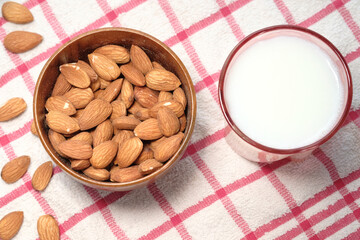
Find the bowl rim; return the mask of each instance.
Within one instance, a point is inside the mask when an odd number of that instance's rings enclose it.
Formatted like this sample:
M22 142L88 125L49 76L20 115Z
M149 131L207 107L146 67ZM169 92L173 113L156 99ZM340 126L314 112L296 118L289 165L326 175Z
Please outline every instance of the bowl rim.
M68 174L81 182L94 187L94 185L99 187L108 189L135 186L140 185L145 182L151 183L156 177L173 166L174 163L179 160L186 149L194 129L196 117L196 94L193 82L185 66L178 56L164 43L158 39L148 34L138 30L120 27L111 27L107 28L100 28L83 33L73 38L58 48L49 58L43 67L40 73L36 83L33 100L33 112L34 122L41 142L46 151L50 156L53 162ZM43 77L48 67L55 57L65 48L76 41L87 36L101 32L105 32L107 31L116 31L136 34L149 39L160 45L163 48L172 56L179 65L186 78L189 83L189 89L192 106L188 125L189 127L179 148L173 156L158 170L139 179L124 183L110 182L101 182L82 175L69 167L60 160L58 156L51 151L49 146L45 142L42 132L40 131L41 127L37 113L37 98L38 100L40 82L44 81Z
M250 34L244 38L232 49L224 63L220 74L218 88L218 94L221 110L230 128L244 141L254 147L263 151L275 154L292 154L304 152L314 149L327 141L340 129L348 115L352 101L353 91L351 73L345 59L340 52L327 38L316 32L306 28L295 25L276 25L260 29ZM347 86L343 86L348 90L348 95L345 102L345 106L343 111L341 114L339 119L333 128L326 135L315 142L302 147L287 149L279 149L266 146L259 143L251 139L238 128L231 118L226 105L224 94L224 85L226 74L232 60L236 54L246 43L260 35L277 30L294 30L317 38L328 46L338 58L344 70Z

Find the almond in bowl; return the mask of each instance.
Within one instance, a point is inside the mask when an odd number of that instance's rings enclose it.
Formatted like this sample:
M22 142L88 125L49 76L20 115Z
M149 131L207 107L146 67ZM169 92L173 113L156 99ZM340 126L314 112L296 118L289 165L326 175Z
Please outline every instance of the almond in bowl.
M48 61L41 73L36 88L34 98L34 120L42 143L54 161L64 170L76 179L87 185L102 189L122 191L133 189L150 183L167 172L175 161L179 159L186 148L194 126L196 105L194 88L188 73L182 63L173 52L160 41L146 34L134 30L119 28L98 29L79 36L63 46ZM55 141L54 135L62 141Z

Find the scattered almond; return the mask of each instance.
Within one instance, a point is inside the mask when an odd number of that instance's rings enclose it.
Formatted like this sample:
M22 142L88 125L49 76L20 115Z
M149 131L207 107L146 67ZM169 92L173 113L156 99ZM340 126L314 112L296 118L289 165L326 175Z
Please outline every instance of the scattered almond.
M7 21L19 24L23 24L28 23L33 21L33 16L29 10L28 8L21 4L14 2L10 1L3 3L2 10L2 15Z
M100 78L98 78L98 79L90 84L90 87L93 92L97 91L100 87L101 85Z
M64 155L73 159L90 159L93 153L93 148L92 150L91 145L84 141L78 140L68 140L59 144L59 148L60 152L64 154Z
M124 116L117 118L112 121L113 126L118 129L125 130L131 130L135 129L135 127L141 123L141 121L135 118L134 118L127 116Z
M147 160L150 159L154 158L154 154L149 145L150 144L145 144L142 151L139 156L134 163L138 165Z
M27 105L23 98L15 97L16 98L12 98L5 103L1 108L0 106L0 122L7 121L12 119L16 117L25 111L27 107Z
M136 101L141 105L146 108L150 108L154 106L158 101L158 97L159 93L147 87L140 87L136 86L134 89L134 96Z
M174 90L180 86L181 84L180 80L177 78L175 74L166 70L160 69L154 69L152 70L146 74L145 79L146 77L146 86L154 90L163 91L170 91Z
M78 66L89 76L91 83L97 82L98 78L98 76L88 63L84 62L85 61L77 60L79 61L75 64Z
M46 121L49 128L57 132L64 134L70 134L78 131L80 128L77 121L76 120L61 112L57 111L50 111L46 116Z
M160 162L164 162L171 158L179 148L183 138L184 134L180 132L177 134L165 139L157 145L155 149L154 150L154 156L156 160Z
M136 165L134 166L133 166L125 168L115 167L111 169L110 174L110 180L114 182L120 182L120 183L133 181L138 179L142 177L144 175L140 173L137 165Z
M102 143L107 141L111 139L113 135L113 126L110 120L107 120L97 126L94 132L93 137L93 146L96 147Z
M167 137L169 137L177 133L180 129L180 124L179 120L173 111L166 107L161 107L158 112L157 114L157 118L159 129L162 134Z
M64 64L60 66L60 72L64 75L66 80L72 85L79 88L87 88L89 87L91 82L89 77L87 73L83 70L78 65L74 64Z
M99 78L100 82L100 89L105 89L110 85L111 81L105 80L106 79Z
M180 126L180 131L183 132L185 130L187 122L185 114L183 115L179 118Z
M184 109L186 108L187 102L186 96L182 88L178 87L180 88L175 89L173 93L173 97L175 101L177 101L182 104Z
M94 148L92 157L90 158L90 162L93 167L96 168L105 168L112 162L116 155L117 154L118 146L115 141L107 141L102 143Z
M107 87L103 93L99 98L100 99L102 99L108 102L112 102L119 94L122 86L123 80L122 78L119 79L114 81Z
M62 74L60 74L57 79L54 86L52 93L52 96L61 96L63 95L70 90L72 86L71 85L66 79L64 75Z
M160 132L158 120L154 118L150 118L142 122L138 125L136 127L134 130L134 133L136 137L138 137L143 140L155 140L160 138L164 135Z
M100 89L95 92L94 93L94 97L95 99L99 99L99 96L100 98L104 91L103 89Z
M35 190L42 191L46 188L49 183L53 173L53 166L51 160L40 165L36 170L32 178L32 185Z
M157 113L160 108L162 107L166 107L173 111L176 115L178 117L182 116L184 113L184 109L182 104L174 100L166 100L168 101L159 102L153 106L150 110L150 115L155 118L157 117Z
M143 143L138 137L134 137L126 140L119 146L117 155L114 163L120 167L121 168L127 167L131 165L138 157L142 151L143 147Z
M136 112L135 112L134 116L138 119L142 121L146 120L152 117L150 115L150 110L146 108L141 108L143 109L140 109Z
M171 92L165 91L160 91L158 99L158 102L166 101L168 100L172 100L173 98L173 94Z
M120 130L112 139L112 141L116 142L119 146L126 140L131 138L135 136L133 132L128 130Z
M26 172L30 164L30 157L28 156L21 156L12 160L4 165L1 172L1 176L4 181L9 184L18 181Z
M145 52L139 47L135 45L132 45L130 49L130 56L132 64L144 74L144 75L150 71L153 67L151 62L149 58Z
M11 52L16 53L20 53L25 52L34 48L41 43L43 39L42 36L36 33L23 31L14 31L5 36L4 40L4 44L5 48Z
M76 135L70 138L69 140L77 140L84 141L90 145L94 144L93 143L93 139L92 135L88 132L81 132Z
M116 63L112 60L104 55L97 53L93 53L88 55L89 62L91 66L97 74L97 75L103 79L108 81L113 80L119 77L120 73L120 69Z
M72 117L78 121L78 120L83 112L85 110L83 109L78 109L77 111Z
M129 51L125 48L120 46L114 45L106 45L96 49L94 52L97 53L104 55L119 64L123 64L129 62L130 60L130 56Z
M81 159L83 160L71 160L71 168L74 170L79 171L83 170L87 168L91 165L89 160L85 159Z
M30 131L31 129L31 133L37 136L38 136L38 133L36 128L35 123L36 122L32 121L31 127Z
M92 88L87 88L83 89L79 88L74 88L64 94L64 98L65 96L73 105L76 109L79 109L84 108L94 99L94 95L91 89Z
M45 104L45 107L48 112L53 111L58 111L63 113L67 115L72 115L76 113L76 110L74 106L71 102L70 100L63 96L54 96L48 98Z
M134 100L134 96L133 87L131 83L130 83L125 79L123 82L121 92L118 99L123 101L125 104L126 108L128 108L133 104Z
M21 227L23 222L24 216L23 212L21 211L15 211L9 213L3 217L0 221L0 239L6 240L10 240L11 239L17 234Z
M86 168L83 172L85 175L95 180L100 181L105 181L109 179L110 177L110 172L108 170L104 169L97 169L93 167Z
M49 215L42 215L44 216L40 216L37 222L37 228L40 240L59 240L60 238L60 233L57 221L55 220L53 216Z
M111 105L113 109L112 113L110 117L110 120L113 120L120 117L125 116L126 116L127 112L127 110L124 102L120 100L116 100L112 102L111 101Z
M149 159L143 162L139 165L139 172L145 175L150 174L154 172L163 166L163 164L159 162L154 159Z
M136 86L144 86L145 84L145 78L142 72L135 67L134 68L133 64L125 64L127 65L122 65L120 68L121 72L130 83Z
M95 99L88 104L82 114L79 118L78 120L79 124L81 130L87 130L96 126L104 121L110 116L112 112L112 108L111 104L103 100L99 99Z
M65 137L61 134L54 131L50 129L49 128L48 135L51 144L54 148L54 149L60 156L65 157L65 155L61 153L61 151L59 149L59 144L65 141L66 141Z
M153 61L152 64L154 69L164 69L165 71L165 68L159 63L155 61Z

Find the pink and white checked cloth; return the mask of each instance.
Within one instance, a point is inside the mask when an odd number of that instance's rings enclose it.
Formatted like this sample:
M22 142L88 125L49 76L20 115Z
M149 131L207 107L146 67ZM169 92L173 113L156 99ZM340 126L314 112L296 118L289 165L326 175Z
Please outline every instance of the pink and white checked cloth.
M40 215L51 214L59 221L62 239L266 239L360 239L360 63L360 0L332 0L310 1L286 0L175 0L138 0L118 1L114 0L62 1L28 0L23 2L33 13L36 21L25 25L11 24L0 18L0 38L2 42L7 33L16 30L24 30L37 32L44 36L44 41L35 49L19 55L11 54L0 46L0 105L11 97L22 96L29 106L25 113L14 120L0 124L0 167L18 155L31 155L32 161L28 173L16 183L9 185L0 180L0 218L10 211L23 210L25 215L24 224L15 239L37 239L36 220ZM198 115L196 127L190 144L184 156L169 174L146 188L124 193L98 191L74 182L57 167L50 185L43 193L32 190L30 179L37 165L50 159L38 139L29 132L32 119L32 97L36 80L41 69L48 58L57 48L76 35L93 29L112 26L117 27L121 26L142 30L162 40L173 49L187 66L197 91ZM221 67L231 49L246 35L256 30L267 26L286 23L295 24L315 30L326 37L336 45L345 57L352 72L354 87L354 97L350 115L341 130L327 143L319 149L305 162L296 163L285 160L270 164L257 164L243 159L234 153L224 139L225 122L220 110L217 95L217 83Z

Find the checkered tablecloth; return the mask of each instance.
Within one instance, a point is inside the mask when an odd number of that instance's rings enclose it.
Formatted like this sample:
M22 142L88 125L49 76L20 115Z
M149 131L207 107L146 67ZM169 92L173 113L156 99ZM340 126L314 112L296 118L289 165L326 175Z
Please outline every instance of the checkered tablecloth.
M12 121L0 123L0 169L7 162L20 155L30 155L32 161L27 174L20 181L9 185L0 180L0 218L9 212L19 210L24 211L24 224L15 239L37 239L36 220L42 214L52 214L59 221L61 239L276 239L343 239L360 239L360 20L360 0L318 0L314 1L284 0L149 0L131 0L125 1L111 0L63 1L28 0L23 2L33 13L35 21L25 25L17 25L0 18L0 38L2 42L7 33L16 30L24 30L40 33L45 39L39 46L28 52L16 55L8 52L0 45L0 105L11 97L22 96L29 106L26 112ZM32 98L37 77L46 61L57 48L78 34L94 29L112 26L134 28L150 34L163 41L174 50L188 69L195 85L198 105L196 127L187 151L169 174L145 188L128 192L105 192L86 187L74 181L57 167L47 189L40 193L32 189L30 178L37 166L50 159L42 147L39 139L29 132L32 118ZM354 87L354 97L350 115L341 130L327 143L317 150L304 162L296 163L285 160L269 164L258 164L242 159L229 147L224 138L226 124L220 109L217 94L217 84L222 64L233 47L247 34L264 27L278 24L295 24L315 30L329 39L342 52L352 72Z

